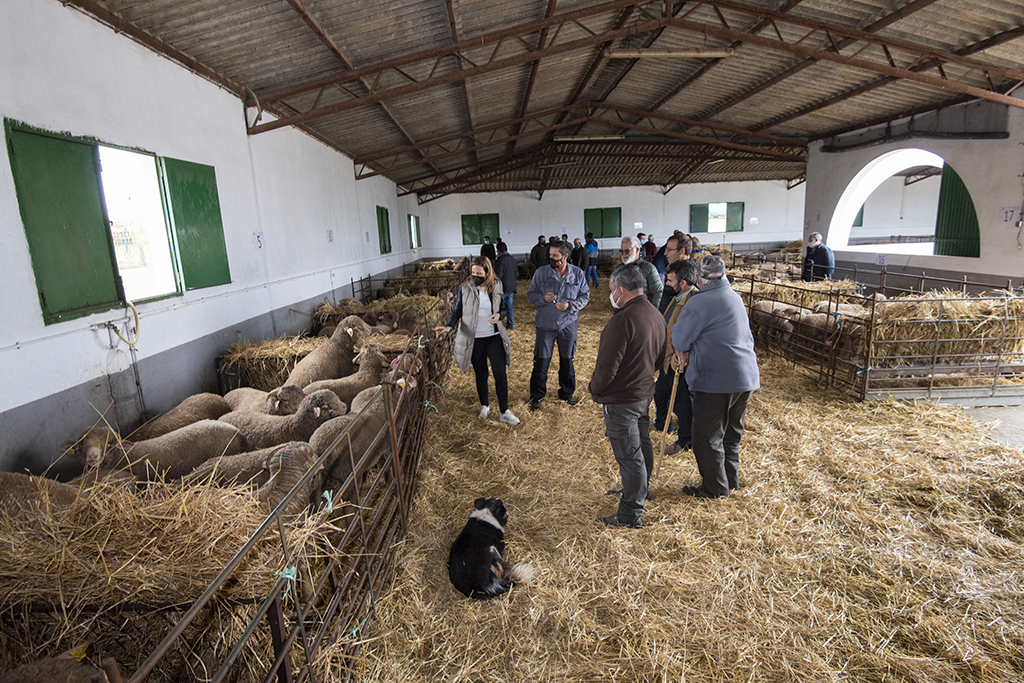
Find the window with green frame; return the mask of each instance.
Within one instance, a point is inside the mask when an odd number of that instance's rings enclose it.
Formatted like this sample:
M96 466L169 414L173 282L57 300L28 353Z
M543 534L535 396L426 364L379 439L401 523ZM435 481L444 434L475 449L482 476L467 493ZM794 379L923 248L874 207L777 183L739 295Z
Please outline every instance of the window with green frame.
M93 140L57 134L5 119L4 126L10 164L45 325L125 306L126 299L147 300L177 295L183 291L229 283L230 277L214 167L112 147ZM143 234L133 232L132 220L116 218L115 167L119 157L130 161L128 168L145 169L145 175L131 191L144 191L155 198L156 225ZM162 262L161 283L155 288L141 284L140 272L151 268L153 260Z
M500 239L499 214L466 214L461 216L462 236L462 244L468 245L482 244L484 237L489 237L492 244L496 244Z
M738 232L743 230L744 214L744 202L715 202L714 203L690 205L690 233L715 233Z
M621 207L611 207L609 208L593 208L584 210L584 234L592 233L595 239L602 238L616 238L621 237Z
M392 249L390 234L390 228L389 213L386 207L377 206L376 210L379 245L379 251L381 255L391 253Z

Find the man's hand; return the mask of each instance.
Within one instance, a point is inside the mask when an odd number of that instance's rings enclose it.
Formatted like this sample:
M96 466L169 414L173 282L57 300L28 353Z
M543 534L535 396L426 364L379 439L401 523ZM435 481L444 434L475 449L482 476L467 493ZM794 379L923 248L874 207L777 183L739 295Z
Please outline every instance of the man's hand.
M556 294L551 292L545 293L543 299L545 303L550 303L555 302L556 298Z
M567 302L559 302L555 304L557 309L564 312L568 310L569 308L569 303Z
M687 364L688 360L689 353L676 350L676 359L679 367L683 367Z

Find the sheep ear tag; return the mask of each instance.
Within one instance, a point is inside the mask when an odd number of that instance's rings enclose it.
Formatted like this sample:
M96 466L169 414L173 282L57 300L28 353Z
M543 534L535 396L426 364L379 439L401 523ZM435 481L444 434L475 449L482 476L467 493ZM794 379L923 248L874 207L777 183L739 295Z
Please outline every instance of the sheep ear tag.
M319 406L315 406L317 407L314 407L314 414L316 418L319 418L321 413L321 409Z
M353 330L352 328L348 328L346 331L350 337L353 336Z

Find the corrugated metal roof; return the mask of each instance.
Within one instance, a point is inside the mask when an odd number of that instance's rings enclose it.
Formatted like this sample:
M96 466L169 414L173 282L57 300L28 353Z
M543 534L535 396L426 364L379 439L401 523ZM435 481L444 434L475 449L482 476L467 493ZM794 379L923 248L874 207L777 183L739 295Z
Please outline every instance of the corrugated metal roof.
M383 174L425 201L454 192L650 185L768 179L793 181L804 176L807 142L971 98L999 100L1024 78L1024 4L1017 0L723 0L690 2L655 0L446 0L225 0L65 0L236 92L244 92L274 115L249 128L252 135L271 135L279 125L299 125L355 158L358 177ZM608 50L700 51L733 49L725 59L667 57L613 58Z

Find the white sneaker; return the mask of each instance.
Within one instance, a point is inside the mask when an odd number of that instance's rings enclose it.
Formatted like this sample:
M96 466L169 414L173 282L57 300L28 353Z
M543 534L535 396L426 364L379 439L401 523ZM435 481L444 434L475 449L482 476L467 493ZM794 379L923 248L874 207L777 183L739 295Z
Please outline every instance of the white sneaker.
M490 410L489 405L484 405L481 409L478 416L479 419L485 419L489 416Z
M502 413L499 419L500 422L514 426L518 425L520 421L509 409Z

